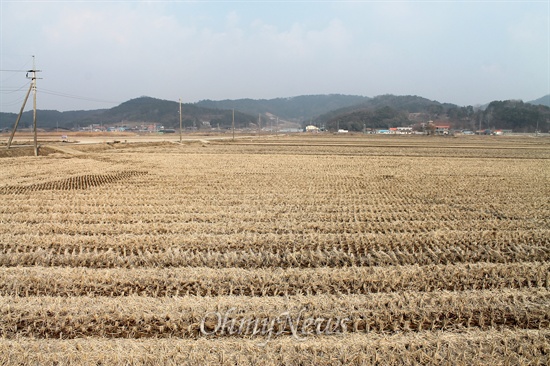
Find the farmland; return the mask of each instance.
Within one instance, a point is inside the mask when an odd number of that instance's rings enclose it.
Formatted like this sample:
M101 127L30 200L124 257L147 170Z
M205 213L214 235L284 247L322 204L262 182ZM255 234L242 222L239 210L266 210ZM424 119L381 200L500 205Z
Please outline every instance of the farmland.
M299 135L178 143L161 141L109 144L71 144L69 148L43 147L44 156L0 156L0 364L260 365L299 364L546 364L550 363L550 139L477 136L453 138L409 136Z

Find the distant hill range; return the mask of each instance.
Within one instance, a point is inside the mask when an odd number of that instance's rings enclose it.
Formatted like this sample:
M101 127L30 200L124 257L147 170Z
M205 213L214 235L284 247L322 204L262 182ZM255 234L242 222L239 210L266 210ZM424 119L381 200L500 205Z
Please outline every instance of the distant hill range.
M385 128L412 125L420 125L430 120L437 124L443 124L459 129L511 129L518 132L532 132L537 128L543 132L548 132L550 116L550 95L528 103L520 101L496 101L489 103L485 109L477 109L471 106L459 106L427 99L419 96L407 96L383 95L372 98L361 96L333 94L297 96L289 98L224 100L220 101L205 100L195 103L182 104L182 121L184 127L208 128L213 127L230 128L232 124L232 109L235 109L235 124L237 128L256 128L259 114L264 122L269 118L278 117L282 120L291 121L302 127L312 124L328 130L345 129L353 131L360 131L366 128ZM52 129L57 127L71 129L97 124L122 126L129 123L159 124L169 128L179 128L179 103L148 97L139 97L128 101L110 109L64 112L45 110L38 110L38 123L40 128ZM13 113L0 113L0 129L11 128L18 116ZM20 127L30 127L32 123L32 111L28 111L23 114Z
M364 129L380 129L412 125L421 131L427 121L431 121L436 125L445 125L455 129L484 130L508 129L518 132L533 132L537 129L545 133L549 130L550 107L525 103L520 100L504 101L492 101L483 110L472 106L459 106L449 103L443 103L418 96L410 96L382 95L373 98L369 98L362 103L332 110L313 119L312 123L319 127L329 130L346 129L352 131L360 131Z
M196 105L207 108L226 109L235 109L255 116L268 113L286 120L297 122L303 122L334 110L361 104L369 100L371 98L361 96L334 94L328 95L306 95L287 98L263 99L258 100L250 99L226 100L219 101L205 100L196 103Z
M174 128L179 127L179 103L175 102L148 97L139 97L125 102L113 108L87 111L72 111L64 112L45 110L38 110L38 123L40 128L50 129L58 127L72 129L88 126L92 124L105 125L115 125L122 126L129 123L158 124L163 125L167 128ZM208 125L213 127L232 126L232 110L224 110L201 107L195 104L182 104L182 125L186 128L191 127L204 128ZM258 118L235 110L235 125L240 128L256 122ZM16 120L17 115L13 113L0 113L0 128L11 128ZM33 115L31 110L23 113L20 125L24 127L31 127Z
M405 126L415 122L425 122L432 120L444 119L447 111L460 108L454 104L442 103L417 96L406 96L382 95L367 100L359 104L351 106L333 110L320 116L315 119L316 124L329 130L344 129L358 131L364 128L383 128Z
M548 94L538 99L531 101L527 102L530 104L537 105L541 105L545 106L550 107L550 94Z

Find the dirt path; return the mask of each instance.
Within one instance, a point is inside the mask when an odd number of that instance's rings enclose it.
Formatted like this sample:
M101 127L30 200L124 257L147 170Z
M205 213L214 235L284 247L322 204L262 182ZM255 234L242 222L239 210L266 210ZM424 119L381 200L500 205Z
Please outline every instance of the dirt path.
M51 145L45 145L44 147L60 152L71 155L84 155L84 153L82 152L67 146Z

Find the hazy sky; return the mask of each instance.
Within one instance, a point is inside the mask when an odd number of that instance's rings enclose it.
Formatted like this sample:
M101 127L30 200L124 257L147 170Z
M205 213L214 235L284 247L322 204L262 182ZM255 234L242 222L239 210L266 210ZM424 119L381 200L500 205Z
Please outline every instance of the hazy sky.
M18 112L28 87L24 72L5 71L31 69L33 54L42 79L38 81L38 109L68 110L110 108L124 101L144 95L173 101L194 102L204 99L270 98L332 93L371 96L384 94L415 95L460 105L481 104L494 100L513 99L532 100L550 93L550 4L549 0L531 1L391 1L100 1L0 0L0 99L0 112Z

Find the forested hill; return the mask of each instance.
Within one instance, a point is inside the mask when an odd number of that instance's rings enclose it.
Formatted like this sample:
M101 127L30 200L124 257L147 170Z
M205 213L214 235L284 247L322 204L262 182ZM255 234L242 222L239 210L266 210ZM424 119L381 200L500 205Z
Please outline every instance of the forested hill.
M124 122L162 123L166 128L174 128L179 127L179 103L175 102L148 97L139 97L125 102L113 108L104 110L78 111L69 111L65 112L42 110L38 110L38 124L40 128L54 128L58 126L64 128L74 128L86 126L93 124L124 124ZM205 120L215 127L219 125L225 127L232 125L232 111L207 108L188 103L182 105L182 123L184 127L196 126L200 127ZM246 127L257 121L257 116L248 115L235 110L235 126L240 127ZM12 128L18 114L10 113L0 113L0 128ZM22 116L20 126L25 127L31 127L33 115L32 111L26 111Z
M452 104L439 102L416 96L406 96L382 95L371 99L361 104L332 111L320 116L313 121L316 125L331 130L339 128L355 131L360 131L364 128L386 128L402 126L406 126L431 120L437 123L448 125L452 128L461 129L509 129L519 132L533 132L537 129L542 132L547 132L549 128L548 123L550 119L550 108L542 105L534 105L520 101L492 101L485 110L476 109L472 106L459 106Z
M331 111L315 119L314 123L320 126L323 126L330 130L341 128L356 131L361 130L365 127L370 128L385 128L401 126L407 126L416 121L410 119L412 114L417 114L419 121L435 120L446 117L447 112L451 110L458 110L461 108L453 104L442 103L417 96L408 96L382 95L370 99L360 104ZM473 114L473 107L471 111Z
M361 96L334 94L328 95L310 95L298 96L287 98L263 99L256 100L252 99L223 100L219 101L205 100L196 103L195 105L208 108L229 109L236 108L234 109L245 113L254 115L270 113L284 119L299 122L306 121L333 110L356 105L367 101L371 98Z
M549 107L550 107L550 94L549 94L542 97L532 101L527 102L534 105L543 105Z
M135 98L106 111L102 117L111 123L125 121L139 121L159 123L171 128L179 127L179 104L176 102L147 97ZM227 127L232 125L232 111L229 109L218 109L202 107L195 104L186 103L182 105L182 123L184 127L196 126L200 127L203 122L210 122L211 126L215 128L218 124L222 127ZM235 112L235 123L237 127L246 127L257 120L256 116L248 115L237 110Z
M456 107L456 105L450 104L442 104L436 101L432 101L418 96L406 96L382 95L370 99L362 103L338 109L333 110L316 118L315 121L318 124L325 124L334 119L343 119L352 114L356 114L362 112L379 110L383 108L387 110L391 109L396 112L411 113L429 113L431 112L435 114L441 113L446 109Z
M550 108L544 105L534 105L530 103L524 103L519 100L508 100L506 101L494 101L490 103L483 113L483 121L487 123L488 128L510 129L517 132L532 132L537 129L542 132L549 132Z

